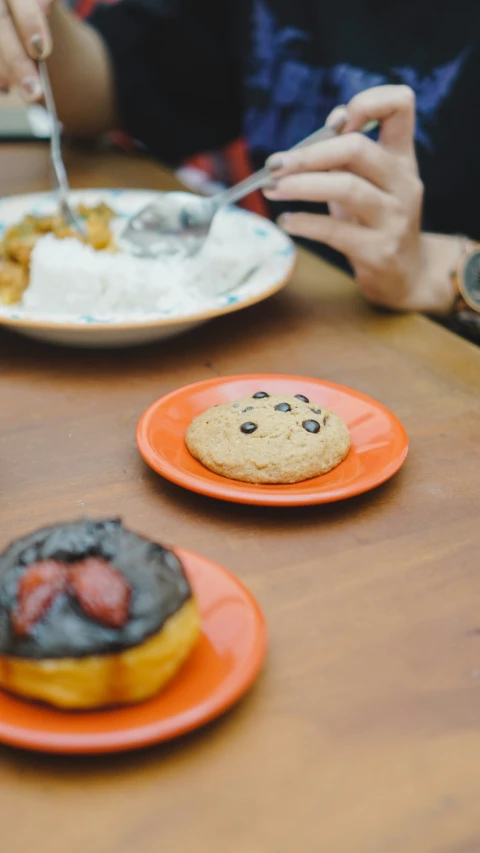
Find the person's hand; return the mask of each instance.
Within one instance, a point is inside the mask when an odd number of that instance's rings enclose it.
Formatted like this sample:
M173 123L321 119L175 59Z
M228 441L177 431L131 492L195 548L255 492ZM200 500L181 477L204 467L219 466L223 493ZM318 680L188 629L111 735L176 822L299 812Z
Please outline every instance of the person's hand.
M51 38L46 17L51 0L0 0L0 91L7 92L14 87L19 87L26 98L31 101L40 100L42 93L38 73L34 60L47 57L51 50Z
M330 215L288 213L279 218L279 224L292 235L321 242L346 255L354 271L356 279L364 295L375 304L399 310L447 311L452 301L452 286L446 273L442 287L432 283L431 270L427 269L432 255L430 244L426 245L421 230L423 186L419 177L414 147L415 97L409 87L388 85L367 90L353 98L347 107L336 108L328 120L338 120L344 111L345 123L339 136L304 148L275 154L267 162L275 184L264 192L268 199L329 203ZM371 119L380 121L379 141L375 142L356 131Z

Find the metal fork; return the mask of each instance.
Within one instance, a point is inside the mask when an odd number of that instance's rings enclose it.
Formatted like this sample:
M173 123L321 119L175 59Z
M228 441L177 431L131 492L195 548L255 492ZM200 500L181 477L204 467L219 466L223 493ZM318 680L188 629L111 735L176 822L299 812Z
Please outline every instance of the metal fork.
M57 194L60 211L67 224L79 234L83 236L86 232L71 206L69 200L70 189L61 151L61 127L58 118L47 66L45 60L38 60L38 68L45 101L45 105L50 117L51 127L50 151L54 177L57 185Z

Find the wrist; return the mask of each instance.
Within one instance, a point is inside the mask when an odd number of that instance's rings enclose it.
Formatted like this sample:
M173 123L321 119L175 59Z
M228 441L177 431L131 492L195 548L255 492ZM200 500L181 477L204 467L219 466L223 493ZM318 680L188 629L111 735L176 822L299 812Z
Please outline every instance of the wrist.
M465 247L465 239L461 237L435 234L423 233L421 237L421 269L420 274L423 284L421 289L419 310L439 316L445 317L451 314L456 303L457 295L452 275L458 265Z

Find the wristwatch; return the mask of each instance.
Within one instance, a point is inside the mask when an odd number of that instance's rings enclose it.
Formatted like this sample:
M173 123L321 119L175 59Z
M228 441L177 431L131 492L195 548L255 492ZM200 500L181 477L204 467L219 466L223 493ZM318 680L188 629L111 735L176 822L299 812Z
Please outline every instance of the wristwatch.
M467 238L464 238L464 247L458 265L451 275L452 280L456 291L456 299L453 311L456 315L467 313L471 315L471 311L480 316L480 244Z

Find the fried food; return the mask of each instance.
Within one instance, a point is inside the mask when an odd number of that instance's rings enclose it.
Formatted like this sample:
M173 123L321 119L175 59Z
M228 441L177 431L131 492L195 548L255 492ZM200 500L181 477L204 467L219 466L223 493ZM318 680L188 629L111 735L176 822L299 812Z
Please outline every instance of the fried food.
M0 557L0 687L14 694L65 709L82 710L140 702L158 693L172 678L191 654L201 635L201 620L199 608L182 563L174 552L125 528L119 519L81 520L68 524L64 523L45 528L16 541Z

